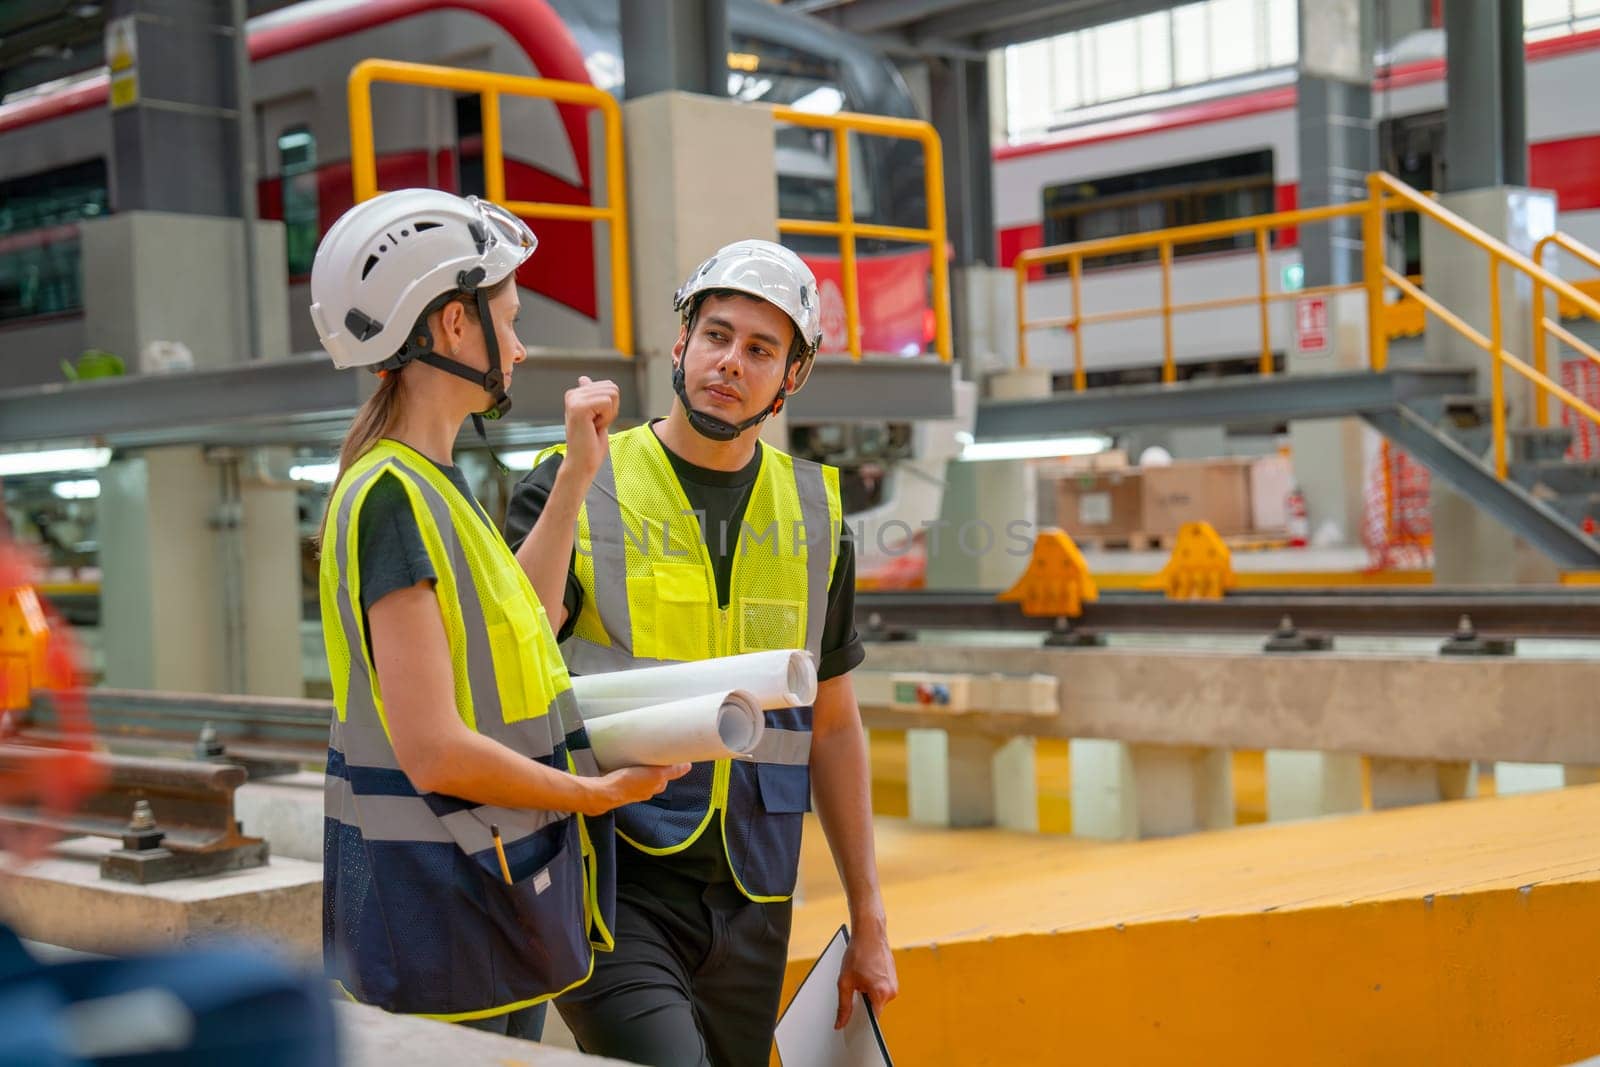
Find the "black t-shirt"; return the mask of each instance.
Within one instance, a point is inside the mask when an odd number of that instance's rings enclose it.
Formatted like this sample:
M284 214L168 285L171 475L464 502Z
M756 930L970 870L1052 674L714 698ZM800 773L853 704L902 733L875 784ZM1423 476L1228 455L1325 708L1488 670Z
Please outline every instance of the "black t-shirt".
M357 531L361 605L363 613L389 593L413 586L422 581L436 581L438 576L428 555L406 492L396 474L386 472L378 476L368 493L358 517ZM493 528L493 522L474 497L464 473L457 467L434 463L471 504L486 524Z
M746 467L732 472L707 469L687 462L662 444L692 509L704 513L705 538L717 585L719 605L725 607L730 599L732 564L745 511L760 468L762 443ZM837 559L830 584L818 669L819 681L844 675L863 662L864 652L854 621L855 561L852 541L841 532ZM619 874L627 880L648 880L652 868L662 864L681 877L703 883L727 882L732 878L722 846L720 828L713 823L687 850L665 857L653 857L632 848L619 849ZM563 457L558 453L540 464L520 481L509 502L506 536L514 551L524 541L546 504ZM569 634L583 602L583 590L570 566L564 601L569 616L559 635L564 640Z

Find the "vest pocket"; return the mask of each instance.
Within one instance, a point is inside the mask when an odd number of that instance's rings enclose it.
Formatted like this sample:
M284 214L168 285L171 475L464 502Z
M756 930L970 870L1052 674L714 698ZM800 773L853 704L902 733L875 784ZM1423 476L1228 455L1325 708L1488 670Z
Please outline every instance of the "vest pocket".
M738 649L743 652L801 648L805 646L805 605L800 601L746 597L738 601Z
M653 566L655 658L682 661L702 659L711 652L709 625L711 599L704 567L699 564L673 564L656 562ZM643 649L636 646L636 653L645 654Z
M763 808L770 814L804 813L811 810L810 775L808 766L780 764L755 763L755 771Z
M500 936L494 940L492 972L504 987L494 991L498 1003L504 1004L561 991L584 977L588 967L589 952L583 865L576 818L568 818L506 849L514 883L507 886L492 853L488 857L489 872L480 856L475 865L481 877L486 914Z
M504 615L504 621L487 623L487 627L503 718L508 723L541 716L547 713L548 695L542 692L537 680L547 676L546 665L541 661L538 642L542 639L537 613L518 595L514 594L498 604Z

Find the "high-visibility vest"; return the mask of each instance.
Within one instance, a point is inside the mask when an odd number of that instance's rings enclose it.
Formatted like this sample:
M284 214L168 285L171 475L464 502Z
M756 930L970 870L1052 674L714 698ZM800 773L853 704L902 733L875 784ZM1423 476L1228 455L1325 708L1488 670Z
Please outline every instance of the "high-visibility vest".
M575 537L575 569L584 591L582 609L562 650L573 673L586 674L774 649L808 649L819 660L830 583L837 556L842 514L837 471L762 445L760 466L739 531L727 530L727 544L734 549L728 607L721 608L709 547L724 536L693 511L661 443L647 424L611 436L609 451L581 507ZM752 760L703 762L652 799L616 811L617 831L626 843L651 855L670 855L686 848L709 830L720 833L734 878L747 898L763 902L788 899L795 885L804 812L810 809L811 707L767 710L764 736Z
M377 479L393 474L403 488L437 578L436 593L453 669L455 710L467 726L530 759L573 774L598 775L564 665L537 595L509 549L466 497L424 456L386 439L350 467L333 492L320 572L322 622L337 715L331 724L325 802L324 957L328 973L353 999L392 1011L460 1021L492 1016L544 1001L584 982L592 971L594 947L612 948L610 926L615 895L614 848L611 819L586 820L569 812L499 808L417 789L395 759L360 605L359 515ZM490 834L497 825L512 881L507 884Z

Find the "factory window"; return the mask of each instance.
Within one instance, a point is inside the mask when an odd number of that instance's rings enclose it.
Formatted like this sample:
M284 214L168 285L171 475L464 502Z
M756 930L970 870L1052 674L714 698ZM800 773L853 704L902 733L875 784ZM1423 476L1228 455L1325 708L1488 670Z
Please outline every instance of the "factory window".
M22 177L0 181L0 322L81 310L80 241L75 223L101 216L109 210L106 160L99 158Z
M1273 151L1263 150L1203 161L1045 187L1043 191L1044 245L1053 245L1261 214L1274 210ZM1175 248L1175 257L1253 247L1254 235L1246 233ZM1155 248L1086 259L1086 268L1156 260L1160 255Z
M289 275L304 276L310 272L318 240L318 194L315 136L303 125L284 130L277 139Z

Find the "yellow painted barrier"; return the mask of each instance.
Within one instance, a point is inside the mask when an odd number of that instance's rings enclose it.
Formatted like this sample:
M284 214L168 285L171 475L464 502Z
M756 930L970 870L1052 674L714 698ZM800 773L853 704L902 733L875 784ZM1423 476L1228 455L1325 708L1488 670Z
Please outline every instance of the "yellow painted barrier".
M613 343L619 353L633 355L633 328L626 189L620 107L610 94L591 85L556 80L370 58L353 67L347 85L351 138L351 164L355 201L360 202L378 194L371 96L372 84L386 83L479 94L482 102L483 160L486 197L520 217L601 222L607 223L611 264ZM499 98L506 95L546 99L556 103L593 107L601 112L604 127L606 207L507 200Z
M777 122L832 131L835 149L836 221L779 218L779 233L838 238L841 252L841 283L846 321L847 349L854 360L862 357L856 239L862 237L927 244L931 253L933 310L935 315L935 348L942 362L951 362L952 352L947 246L947 226L941 140L931 124L923 121L847 112L824 115L780 105L771 109ZM849 133L913 140L922 146L927 226L920 228L861 223L854 219Z

